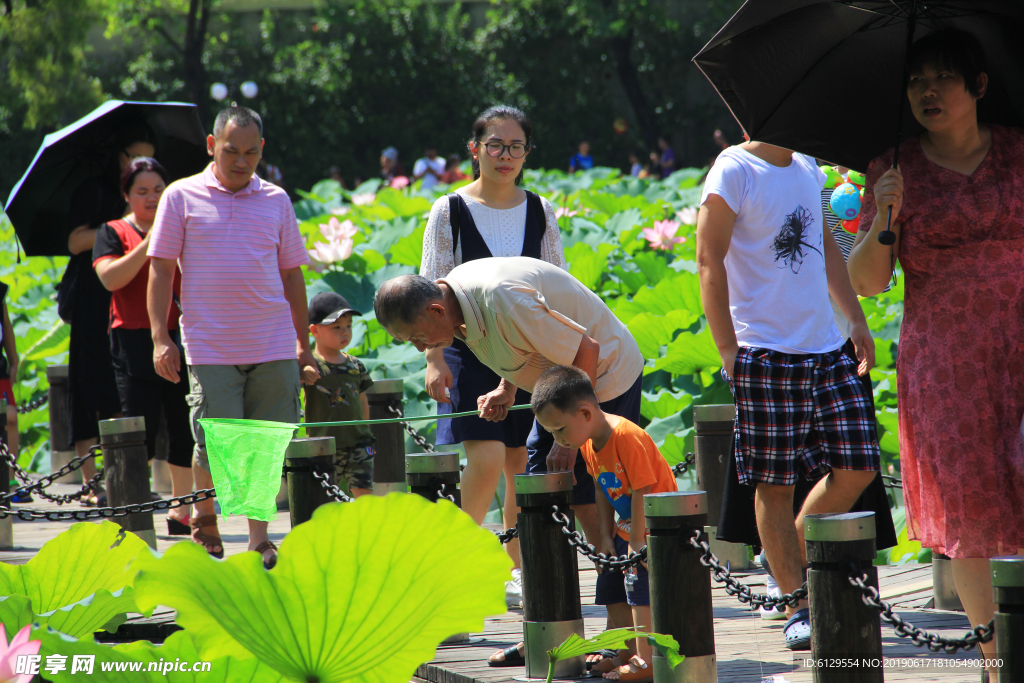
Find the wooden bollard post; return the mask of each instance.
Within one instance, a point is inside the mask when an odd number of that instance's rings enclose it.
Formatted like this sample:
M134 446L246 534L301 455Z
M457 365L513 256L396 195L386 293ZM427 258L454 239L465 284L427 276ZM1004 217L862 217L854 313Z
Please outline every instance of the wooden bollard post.
M695 437L695 462L698 489L707 492L708 535L710 548L724 567L727 561L732 569L744 569L750 566L748 546L741 544L718 541L716 537L728 467L728 460L733 454L735 407L732 403L715 405L694 405L693 410Z
M650 532L647 541L651 607L652 632L674 636L685 660L674 669L669 665L668 660L655 651L653 661L654 683L715 683L717 679L717 663L714 640L711 575L700 562L701 552L683 540L695 530L703 532L707 518L707 494L701 491L649 494L644 496L645 515Z
M933 605L934 609L954 611L964 611L953 579L951 561L948 556L938 553L933 553L932 559Z
M1024 557L1020 556L994 558L990 560L994 601L998 607L994 616L996 659L1001 661L998 670L998 683L1018 683L1024 679Z
M517 518L522 564L526 674L527 678L546 678L549 666L547 651L561 644L573 633L585 638L580 601L577 551L569 545L560 525L553 517L552 506L556 505L573 522L574 516L570 507L572 495L572 474L567 472L514 476L516 501L521 510ZM581 656L560 661L555 665L554 676L560 678L584 676L586 660Z
M405 439L403 427L397 423L390 424L371 425L371 431L376 440L373 446L375 451L374 460L373 491L374 495L384 495L393 491L406 492L405 467ZM370 419L385 419L397 417L388 408L393 405L401 409L404 393L404 380L399 379L376 380L373 386L366 392L370 410Z
M69 401L70 397L67 365L51 365L46 368L47 380L49 384L48 399L51 457L51 472L57 471L76 456L73 446L69 448L70 435L69 426ZM78 469L57 480L63 483L83 483L82 471Z
M436 502L443 486L443 495L453 497L456 505L461 508L461 492L458 487L460 481L459 456L458 452L438 452L434 453L410 454L405 456L406 468L406 478L410 492Z
M877 569L871 564L876 556L874 512L857 512L840 514L810 514L805 516L805 538L809 568L807 574L810 610L812 660L858 660L858 667L813 667L813 682L818 683L881 683L883 676L880 618L877 611L863 603L861 591L848 580L851 561L868 576L868 584L878 589Z
M0 549L13 549L13 519L9 516L0 519ZM10 492L11 469L6 460L0 457L0 494L6 494ZM0 438L5 446L9 445L7 429L7 400L0 398ZM0 504L7 509L11 508L10 500ZM16 460L18 454L12 453ZM13 425L16 430L17 425Z
M144 418L140 416L99 421L100 443L102 447L108 506L115 507L151 502L150 477ZM126 530L135 533L154 549L157 549L153 512L144 512L111 519Z
M455 452L437 452L433 453L410 454L405 456L406 468L406 477L410 493L418 495L432 502L437 502L440 498L440 494L453 497L455 505L461 508L461 493L458 487L460 479L459 454ZM445 639L442 644L464 643L470 640L470 634L462 631Z
M291 528L310 520L314 511L322 505L333 501L318 479L313 476L313 469L318 468L327 473L331 484L336 484L335 458L336 454L336 444L334 436L291 439L285 455L285 466Z

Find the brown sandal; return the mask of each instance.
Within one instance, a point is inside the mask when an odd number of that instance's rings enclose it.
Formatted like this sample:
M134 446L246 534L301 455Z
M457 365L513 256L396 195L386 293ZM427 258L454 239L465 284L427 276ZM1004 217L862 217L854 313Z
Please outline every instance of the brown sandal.
M190 522L190 526L195 530L192 535L193 542L203 545L210 556L218 559L222 559L224 555L224 549L221 537L204 533L200 527L217 527L217 519L215 513L194 518ZM211 551L210 548L218 546L222 549L216 552Z
M272 549L277 552L278 548L272 541L268 540L258 545L254 550L261 555L268 550ZM265 569L269 570L276 566L277 558L276 553L272 558L263 560L263 564Z

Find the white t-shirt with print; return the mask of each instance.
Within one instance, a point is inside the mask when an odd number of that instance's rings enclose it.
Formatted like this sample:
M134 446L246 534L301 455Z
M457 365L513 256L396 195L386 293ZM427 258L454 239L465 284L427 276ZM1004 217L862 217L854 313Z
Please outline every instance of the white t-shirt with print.
M709 172L703 189L701 203L712 193L721 197L737 215L730 246L725 259L732 319L739 345L797 354L815 354L837 350L846 341L840 336L829 300L824 254L821 193L826 177L809 157L794 153L789 167L776 167L735 145L722 152Z
M420 159L415 162L412 175L416 176L426 171L428 167L431 168L439 174L443 174L445 170L446 162L444 158L439 156L432 160L425 157ZM439 182L438 178L432 174L428 173L422 177L422 188L425 189L432 187Z

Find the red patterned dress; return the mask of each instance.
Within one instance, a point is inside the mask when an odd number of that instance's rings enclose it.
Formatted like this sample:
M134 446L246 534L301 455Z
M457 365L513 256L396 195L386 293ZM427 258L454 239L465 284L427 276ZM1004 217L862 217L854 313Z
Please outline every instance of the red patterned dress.
M900 456L910 538L953 558L986 557L1015 553L1024 546L1024 446L1021 433L1024 414L1024 130L992 126L992 148L971 177L939 166L926 158L916 137L901 144L900 163L905 182L904 204L900 214L900 262L904 271L905 307L897 358ZM869 165L861 226L868 230L877 212L871 188L892 163L892 149Z

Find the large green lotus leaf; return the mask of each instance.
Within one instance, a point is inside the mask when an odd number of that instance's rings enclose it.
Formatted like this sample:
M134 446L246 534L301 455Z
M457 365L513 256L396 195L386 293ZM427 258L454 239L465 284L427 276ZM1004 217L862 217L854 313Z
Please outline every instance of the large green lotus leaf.
M255 658L241 660L227 656L205 658L200 655L188 633L184 631L175 632L161 645L155 645L145 640L112 647L94 641L91 636L76 639L44 626L35 626L29 637L40 640L44 666L48 655L62 655L67 657L65 669L55 674L43 672L47 679L53 683L78 683L83 680L95 681L99 683L289 683L294 680L283 676ZM94 657L92 675L82 671L71 674L74 655ZM162 671L165 665L184 663L189 667L205 659L209 662L208 671ZM152 662L155 670L148 670Z
M647 419L663 418L677 415L693 404L693 396L684 392L675 393L668 390L662 390L654 394L644 392L641 407L641 414Z
M445 500L435 504L411 494L391 494L383 498L366 496L353 503L321 505L310 521L293 529L282 543L276 568L266 571L256 553L245 553L216 562L194 544L179 544L166 551L161 559L141 557L135 587L140 606L147 609L162 603L177 610L179 623L190 632L203 655L255 656L283 674L305 681L409 681L418 665L433 658L437 644L454 633L482 630L484 617L505 612L504 583L512 563L490 532L475 525L470 517Z
M634 255L632 261L643 274L647 277L649 284L655 285L667 276L673 275L675 271L669 267L668 260L661 254L655 251L643 251Z
M418 268L422 262L423 239L425 231L425 226L422 226L408 236L400 239L391 247L390 256L390 262L405 265L412 266Z
M131 587L125 587L114 593L102 590L75 603L44 613L34 613L30 599L20 595L11 595L0 598L0 620L9 639L24 626L31 624L46 625L70 636L79 637L93 633L113 623L119 615L122 619L127 613L137 611Z
M599 244L595 248L583 242L579 242L564 252L569 266L569 272L588 288L596 291L602 276L607 270L607 258L609 253L614 250L615 246L611 244Z
M629 301L622 297L616 301L613 309L619 319L628 324L633 318L642 313L650 313L656 315L665 315L674 310L685 310L700 316L703 312L700 296L699 280L696 275L687 271L682 271L673 275L662 278L655 286L642 288Z
M376 193L376 204L385 206L394 211L396 215L404 217L411 216L418 216L431 210L431 202L425 198L406 194L392 188L385 188Z
M649 313L642 313L636 316L628 323L627 327L637 343L641 352L645 358L657 358L660 354L660 347L670 344L678 331L687 329L699 320L699 314L685 309L677 309L668 312L664 315L657 315Z
M128 565L141 553L148 553L148 545L134 534L125 532L115 523L104 520L101 524L77 523L42 546L39 552L24 565L0 564L0 595L22 595L30 599L33 611L42 614L77 603L102 590L114 592L132 584L132 575ZM103 599L98 604L109 605ZM86 606L86 612L95 608Z
M665 356L656 360L653 367L657 370L665 370L673 374L682 375L693 374L706 368L711 369L721 368L721 359L709 328L705 328L698 334L683 332L667 345Z

